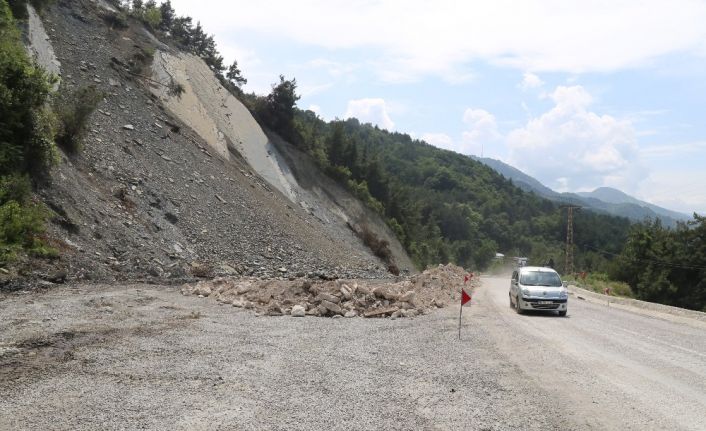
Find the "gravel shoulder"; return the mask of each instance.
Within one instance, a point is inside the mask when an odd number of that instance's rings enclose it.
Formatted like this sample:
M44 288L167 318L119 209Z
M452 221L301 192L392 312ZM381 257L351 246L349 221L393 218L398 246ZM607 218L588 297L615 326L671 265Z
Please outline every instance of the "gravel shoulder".
M257 317L254 313L180 294L176 287L142 285L112 286L83 285L39 293L0 295L0 422L0 429L240 429L578 429L560 401L525 376L522 369L508 362L478 321L473 306L464 311L463 341L457 340L458 307L451 307L412 319L333 319L329 318Z

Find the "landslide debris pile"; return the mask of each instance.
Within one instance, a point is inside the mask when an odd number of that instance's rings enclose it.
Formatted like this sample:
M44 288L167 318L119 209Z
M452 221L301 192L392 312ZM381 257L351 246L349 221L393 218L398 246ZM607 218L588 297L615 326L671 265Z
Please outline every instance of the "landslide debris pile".
M212 298L219 302L239 308L252 309L261 314L273 316L290 315L296 317L310 316L349 317L413 317L453 303L460 297L460 289L463 284L466 272L460 267L450 264L429 269L420 274L394 282L375 280L318 280L304 279L264 281L252 278L218 278L193 284L184 284L181 294Z

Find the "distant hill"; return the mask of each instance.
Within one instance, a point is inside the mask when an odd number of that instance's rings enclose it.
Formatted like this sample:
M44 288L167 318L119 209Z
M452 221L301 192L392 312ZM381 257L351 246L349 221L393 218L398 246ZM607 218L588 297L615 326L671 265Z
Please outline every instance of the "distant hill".
M600 187L591 192L579 192L578 195L587 198L595 198L607 203L620 204L635 204L640 206L649 208L661 217L665 217L672 218L676 220L688 220L692 218L691 216L681 213L660 207L656 205L645 202L628 195L621 191L610 187Z
M563 202L584 206L595 211L628 218L635 221L641 221L647 218L654 219L659 218L665 226L672 227L676 226L677 221L684 221L692 219L689 215L666 209L640 200L628 195L621 191L610 187L601 187L591 192L567 193L559 193L547 187L534 178L515 168L499 160L472 156L472 158L490 167L508 179L512 180L514 184L523 189L537 194L554 201Z

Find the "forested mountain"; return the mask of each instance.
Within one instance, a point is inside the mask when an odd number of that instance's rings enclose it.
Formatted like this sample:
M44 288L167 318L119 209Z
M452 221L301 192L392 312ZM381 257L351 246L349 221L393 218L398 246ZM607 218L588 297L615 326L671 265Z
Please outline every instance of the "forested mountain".
M489 166L524 190L536 193L541 196L554 201L579 205L594 211L628 218L634 221L640 221L660 219L663 225L673 229L677 226L677 222L691 220L690 216L663 208L637 199L613 188L605 187L598 188L592 192L566 193L559 193L547 187L534 178L515 168L499 160L488 158L473 157L472 158Z

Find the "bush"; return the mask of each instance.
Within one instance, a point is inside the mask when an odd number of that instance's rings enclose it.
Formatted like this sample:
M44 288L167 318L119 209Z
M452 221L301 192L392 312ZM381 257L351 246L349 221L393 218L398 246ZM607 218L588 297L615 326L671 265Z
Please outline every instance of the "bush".
M58 101L55 108L60 124L60 130L56 138L56 143L69 153L77 153L81 148L81 141L85 132L88 121L91 115L96 108L99 101L103 98L103 94L93 86L81 88L67 97Z
M12 173L29 174L34 180L45 178L54 161L53 128L52 116L46 106L52 80L45 72L30 61L20 39L15 21L5 0L0 0L0 144L0 170L3 174Z
M31 193L31 183L29 179L26 175L14 174L3 177L0 177L0 205L4 204L10 201L14 201L22 204L26 202Z
M376 234L371 231L367 225L363 224L359 232L357 232L358 236L362 239L363 243L378 257L388 265L388 271L395 275L399 275L399 270L394 261L391 250L390 250L388 241L380 239Z
M48 216L48 210L42 205L38 203L31 203L23 205L13 200L7 202L0 206L0 262L4 263L15 259L21 250L26 250L33 254L43 256L56 256L56 251L46 246L41 237L45 231L45 223Z
M101 18L109 25L111 29L125 30L129 27L127 15L124 11L114 12L106 10L101 12Z

